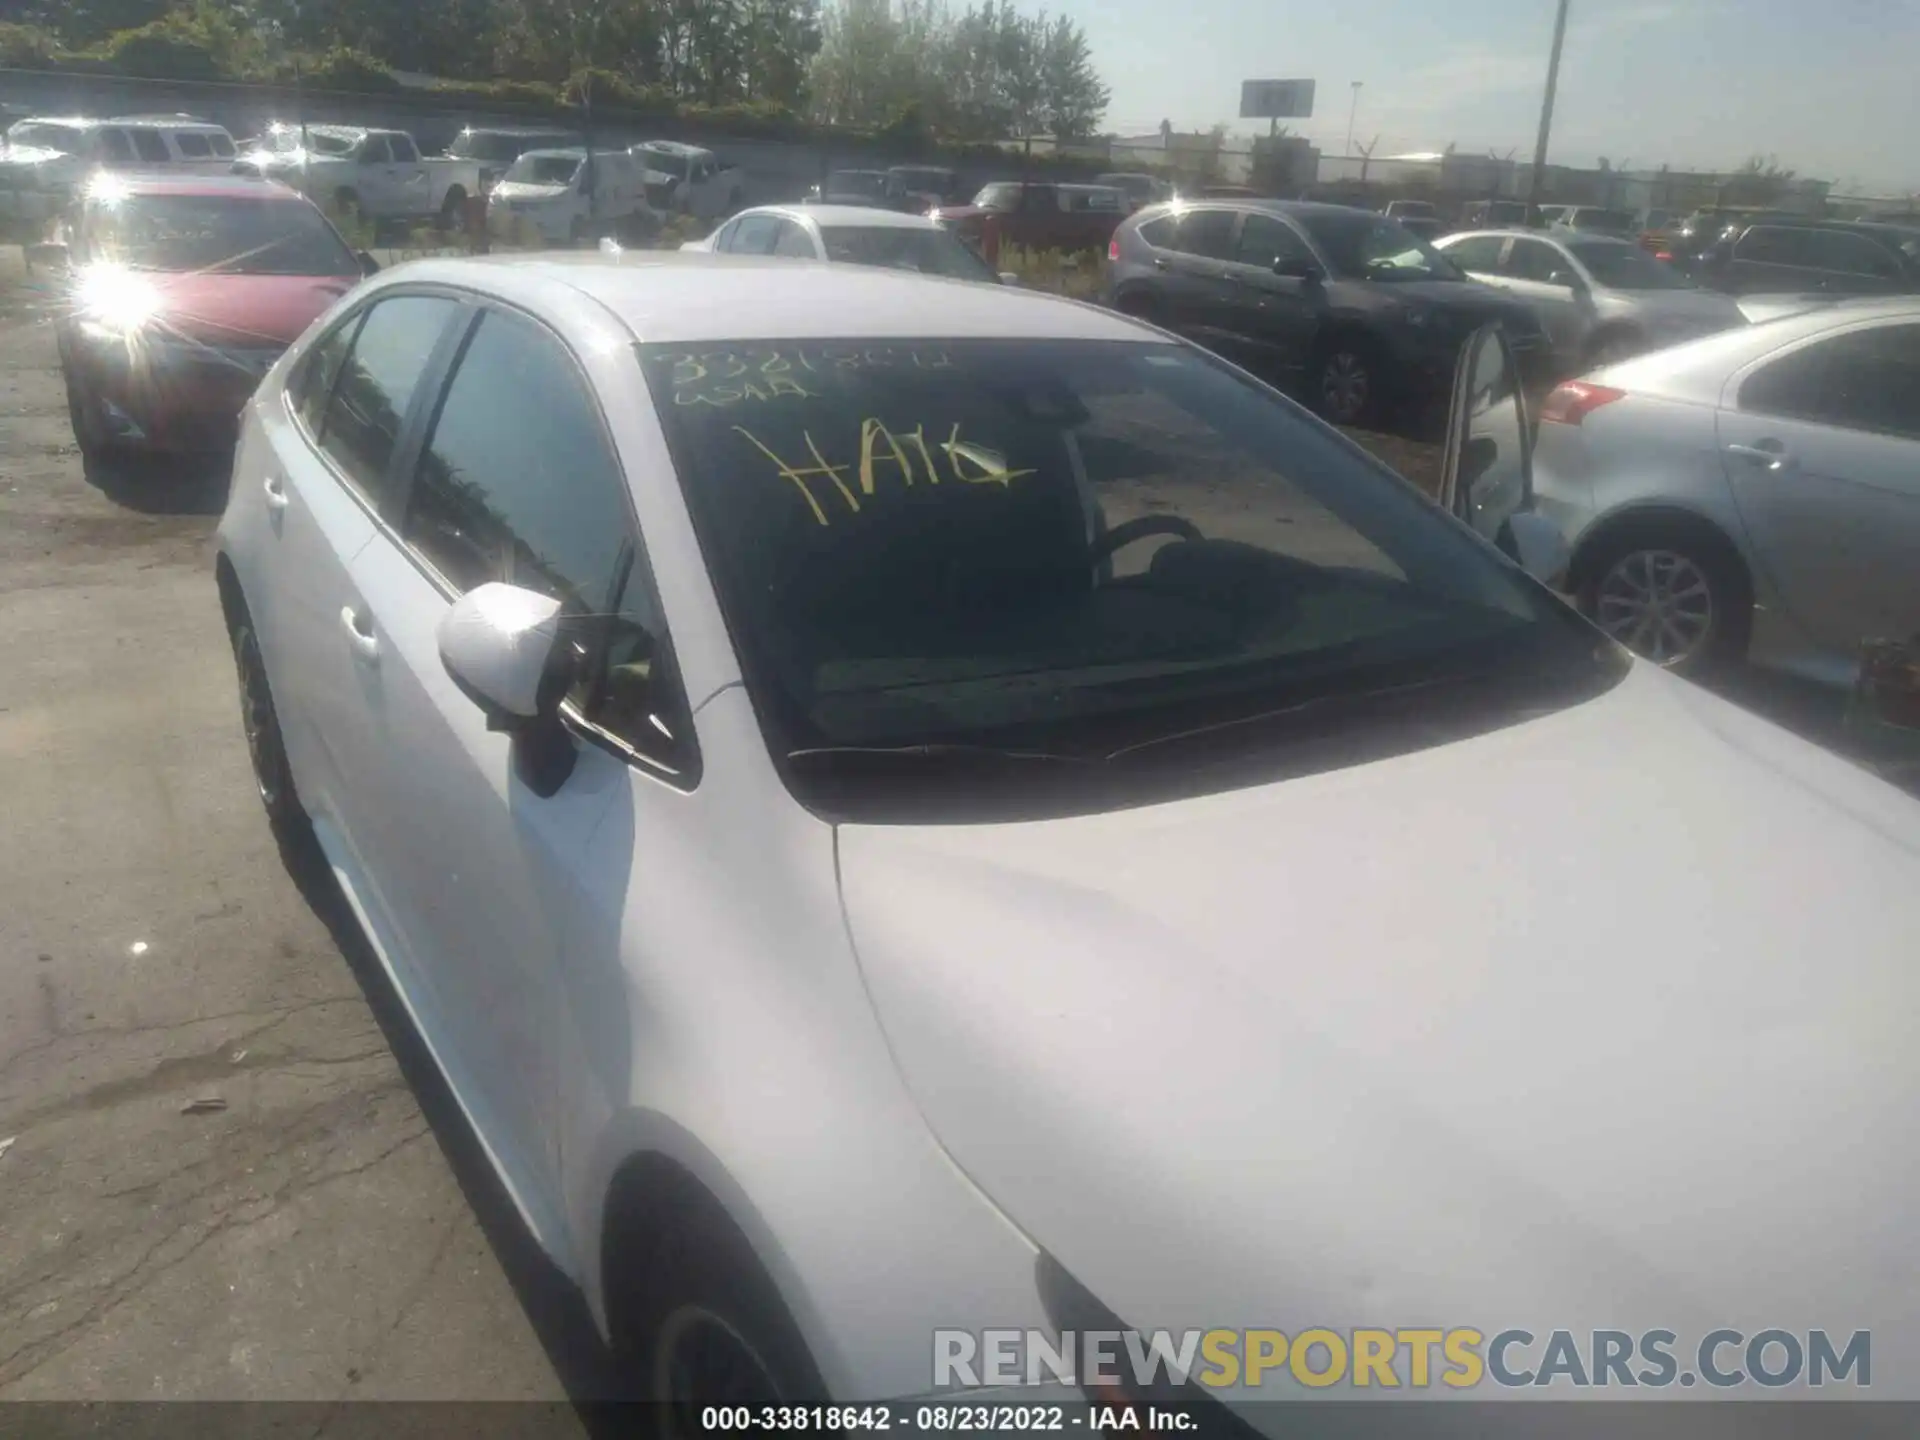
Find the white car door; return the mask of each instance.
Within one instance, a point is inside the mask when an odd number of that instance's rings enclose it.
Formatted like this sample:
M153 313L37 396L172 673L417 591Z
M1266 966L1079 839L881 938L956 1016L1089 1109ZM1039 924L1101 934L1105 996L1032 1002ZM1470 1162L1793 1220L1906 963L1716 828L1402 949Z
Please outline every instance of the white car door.
M1513 295L1528 304L1547 332L1555 353L1571 361L1584 354L1588 321L1572 264L1557 247L1543 240L1515 237L1501 263L1499 284Z
M630 796L625 762L615 745L581 739L574 770L557 792L543 797L528 788L516 765L513 745L453 683L440 658L437 629L456 596L477 584L497 579L561 597L580 622L576 652L582 671L571 701L584 734L646 682L651 658L645 620L655 609L630 597L651 590L631 523L626 483L589 385L570 352L552 333L516 312L482 308L455 361L432 427L419 441L396 538L382 533L355 559L352 578L367 599L380 647L377 723L387 740L390 823L380 862L402 900L407 989L423 1030L537 1230L559 1223L551 1203L558 1144L556 1041L566 937L583 912L578 887L587 848L615 795Z
M1920 628L1920 322L1870 324L1824 337L1753 365L1729 382L1718 419L1722 461L1753 544L1789 609L1818 642L1848 656L1867 638L1905 638Z
M387 138L392 160L388 175L396 197L394 214L412 217L432 214L437 208L430 172L411 137L401 132L392 132Z
M301 798L336 859L362 878L373 874L387 795L381 747L370 702L379 678L370 649L365 604L350 576L349 564L376 532L375 515L390 501L390 462L413 394L456 304L445 297L400 294L381 298L347 316L305 353L287 383L292 406L266 409L262 414L268 453L236 462L235 474L263 486L268 514L264 554L255 557L258 579L248 589ZM377 884L367 879L365 900L379 909L386 904Z

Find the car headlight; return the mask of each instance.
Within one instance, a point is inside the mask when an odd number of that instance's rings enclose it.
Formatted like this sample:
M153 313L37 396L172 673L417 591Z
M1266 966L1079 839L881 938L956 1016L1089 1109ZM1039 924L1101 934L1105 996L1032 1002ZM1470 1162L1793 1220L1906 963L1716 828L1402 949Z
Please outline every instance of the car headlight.
M95 338L129 341L141 331L161 309L160 297L149 282L119 266L103 265L90 267L80 275L75 288L75 303L81 330Z

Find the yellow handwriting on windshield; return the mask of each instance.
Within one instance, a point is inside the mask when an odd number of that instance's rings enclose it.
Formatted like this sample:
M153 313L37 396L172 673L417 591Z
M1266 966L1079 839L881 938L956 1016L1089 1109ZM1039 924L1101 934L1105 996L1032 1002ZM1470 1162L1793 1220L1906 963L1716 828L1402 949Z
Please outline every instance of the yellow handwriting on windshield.
M774 463L778 477L796 486L820 526L830 525L829 515L807 480L824 476L832 481L851 513L861 513L860 499L885 493L876 482L892 466L907 489L916 484L916 461L929 484L938 485L943 481L932 451L944 453L953 479L966 484L995 484L1007 489L1015 479L1037 474L1032 468L1009 469L1005 457L985 446L963 439L958 422L952 426L947 440L929 447L921 424L910 430L892 431L878 418L869 417L861 422L856 493L843 478L852 467L829 463L808 431L800 433L814 464L800 465L789 463L743 425L731 427Z

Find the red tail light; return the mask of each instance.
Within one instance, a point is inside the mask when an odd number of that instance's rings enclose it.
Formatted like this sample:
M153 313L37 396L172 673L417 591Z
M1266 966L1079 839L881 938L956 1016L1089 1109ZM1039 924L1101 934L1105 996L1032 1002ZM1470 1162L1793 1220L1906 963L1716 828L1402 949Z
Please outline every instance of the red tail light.
M1669 250L1662 249L1654 251L1654 258L1658 261L1662 261L1671 262L1674 258L1672 254Z
M1117 262L1120 256L1117 234L1110 239L1106 258L1111 262Z
M1545 399L1539 413L1540 422L1579 426L1589 414L1606 405L1625 398L1627 392L1611 387L1578 380L1560 383Z

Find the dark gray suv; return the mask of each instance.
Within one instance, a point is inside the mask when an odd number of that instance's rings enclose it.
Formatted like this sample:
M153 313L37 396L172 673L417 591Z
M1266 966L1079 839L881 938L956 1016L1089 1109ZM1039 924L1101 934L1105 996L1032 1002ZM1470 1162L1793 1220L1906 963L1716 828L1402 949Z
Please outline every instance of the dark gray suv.
M1383 417L1393 407L1430 407L1449 393L1461 344L1477 326L1501 322L1524 371L1543 372L1550 354L1540 323L1527 307L1468 277L1424 241L1390 218L1357 209L1322 204L1255 200L1166 204L1144 209L1120 224L1109 247L1105 299L1118 309L1188 336L1262 375L1297 388L1332 421L1349 424Z

